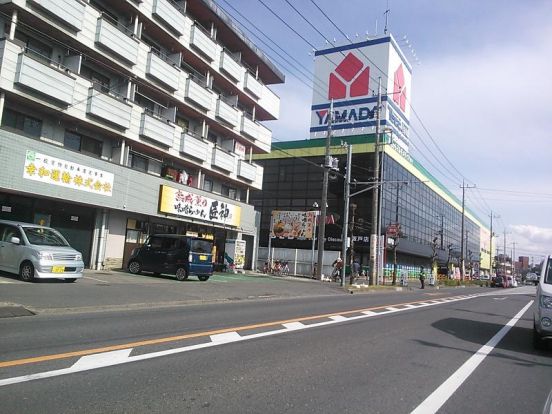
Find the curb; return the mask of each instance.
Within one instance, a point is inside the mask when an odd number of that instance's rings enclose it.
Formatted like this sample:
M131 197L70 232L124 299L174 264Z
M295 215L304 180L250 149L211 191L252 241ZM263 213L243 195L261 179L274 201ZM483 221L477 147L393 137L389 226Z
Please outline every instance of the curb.
M37 314L29 310L23 306L14 304L4 303L0 303L0 318L22 317L25 316L33 316Z

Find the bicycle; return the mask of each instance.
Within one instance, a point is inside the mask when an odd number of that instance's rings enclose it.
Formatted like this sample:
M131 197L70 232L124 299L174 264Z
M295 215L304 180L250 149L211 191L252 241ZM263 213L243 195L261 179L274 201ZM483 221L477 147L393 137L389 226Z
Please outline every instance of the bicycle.
M281 273L284 275L288 275L290 271L287 260L286 262L285 260L283 263L282 261Z

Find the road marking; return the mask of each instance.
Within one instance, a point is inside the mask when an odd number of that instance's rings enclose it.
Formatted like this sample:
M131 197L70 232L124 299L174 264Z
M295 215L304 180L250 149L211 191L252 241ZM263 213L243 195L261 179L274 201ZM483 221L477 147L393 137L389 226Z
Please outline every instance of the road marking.
M77 369L92 369L100 367L107 365L113 365L128 358L133 348L129 349L125 349L97 354L89 355L81 358L70 368Z
M243 326L218 329L217 330L198 332L173 336L133 342L116 345L81 350L64 353L39 356L0 362L0 368L16 366L70 358L77 357L119 350L144 346L156 345L196 338L204 337L236 331L236 332L255 329L288 324L298 322L326 318L337 315L348 315L362 313L363 315L355 317L347 318L351 320L383 314L386 312L372 312L375 310L385 310L389 305L384 305L375 307L325 314L301 317L285 320L261 323ZM419 309L419 304L426 302L415 301L411 302L394 304L395 307L408 305L412 305ZM402 310L410 310L410 308L405 308ZM424 306L430 306L433 304L427 304ZM312 324L308 326L316 326Z
M110 282L95 278L88 276L83 276L83 278L88 279L90 279L104 283L110 283Z
M57 359L67 358L71 356L84 356L69 368L67 368L10 378L0 380L0 387L40 379L48 378L105 367L140 361L170 355L237 342L286 333L293 331L309 329L317 327L321 327L353 320L364 319L388 313L404 311L412 309L405 307L396 311L372 312L367 309L347 311L333 314L317 315L284 321L264 323L259 324L184 335L176 337L164 338L114 346L74 352L70 353L3 362L3 366L12 366ZM173 341L177 338L184 339L202 337L209 336L210 341L198 344L133 356L128 356L135 346L149 345ZM240 335L238 331L278 325L284 328L248 335ZM299 321L327 318L330 320L305 325ZM346 318L341 315L358 314L359 312L363 314ZM418 303L416 302L396 304L395 306L401 306ZM370 309L387 309L389 306L378 306ZM425 306L431 306L437 304L429 304Z
M428 397L415 409L410 414L429 414L436 413L456 391L475 370L487 356L507 334L534 302L532 300L525 306L484 345Z

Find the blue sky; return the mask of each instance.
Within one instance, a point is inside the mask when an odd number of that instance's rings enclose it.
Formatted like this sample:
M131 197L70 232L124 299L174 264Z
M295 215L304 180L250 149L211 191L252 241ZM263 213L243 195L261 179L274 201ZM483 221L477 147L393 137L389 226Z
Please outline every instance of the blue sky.
M421 64L413 64L412 104L440 149L425 135L411 138L417 148L426 149L422 139L435 155L414 153L415 157L457 195L463 177L478 188L468 191L467 204L487 223L491 207L500 218L495 218L495 232L502 234L506 230L507 252L516 241L516 255L538 256L552 251L552 112L549 107L552 84L549 67L552 60L552 1L472 0L453 1L405 0L390 0L389 30L400 43L411 62L415 62L412 52L402 39L405 34ZM327 46L324 38L313 29L283 0L216 0L221 7L248 29L243 31L286 73L286 83L272 88L281 98L280 120L268 122L267 126L273 130L274 142L307 138L309 129L313 63L312 48L269 12L261 1L274 10L310 43L321 50ZM376 34L382 34L387 0L350 0L346 2L315 0L316 4L353 40ZM337 29L317 10L310 0L289 0L327 39L341 43L347 42ZM302 65L286 56L287 63L247 30L252 32L279 53L284 54L234 11L230 5L241 13ZM436 158L440 150L446 154L447 171ZM423 132L422 127L412 120L414 128ZM502 248L503 235L497 241Z

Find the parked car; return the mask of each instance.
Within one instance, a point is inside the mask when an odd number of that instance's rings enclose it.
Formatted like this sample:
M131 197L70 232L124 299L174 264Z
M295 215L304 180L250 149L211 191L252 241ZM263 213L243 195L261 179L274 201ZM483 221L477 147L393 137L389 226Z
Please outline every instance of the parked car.
M35 279L51 278L63 279L67 282L72 282L83 276L84 265L81 253L71 247L65 238L55 229L30 223L0 220L0 270L20 275L21 280L31 282Z
M506 283L503 276L495 276L491 281L491 287L505 287Z
M518 287L518 283L516 278L511 276L507 276L507 287L511 287L513 288Z
M541 272L537 287L537 291L534 308L534 322L533 339L534 347L538 349L544 347L544 341L552 339L552 254L545 259L541 268Z
M181 235L169 234L155 234L148 237L145 244L133 250L128 265L128 269L130 273L137 274L143 271L158 274L174 274L178 280L182 281L187 279L189 275L196 275L200 281L207 281L213 273L212 253L213 243L209 240Z
M530 273L527 273L525 281L526 281L526 284L534 284L535 286L538 285L539 278L537 274L532 272L528 272Z

